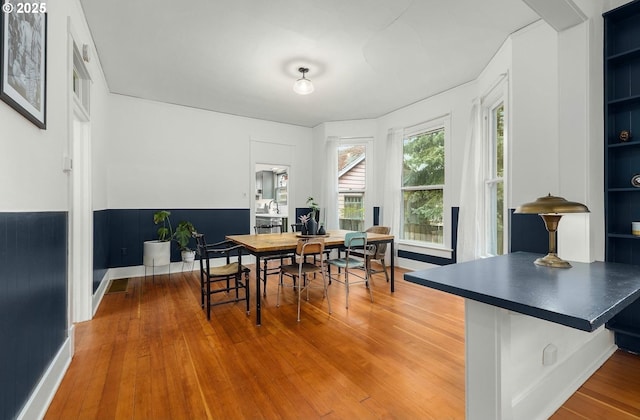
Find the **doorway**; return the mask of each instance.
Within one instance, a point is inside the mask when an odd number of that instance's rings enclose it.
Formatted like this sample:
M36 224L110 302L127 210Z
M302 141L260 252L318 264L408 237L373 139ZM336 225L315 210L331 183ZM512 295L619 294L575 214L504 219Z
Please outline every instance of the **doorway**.
M69 310L69 324L90 320L94 312L92 295L93 273L93 219L91 185L91 167L90 76L85 64L71 24L69 21L69 56L70 84L68 89L70 118L70 130L68 140L68 157L65 169L69 174L69 254L68 258L69 276L68 284Z
M281 164L266 164L256 163L254 172L255 174L255 190L254 194L253 207L255 215L254 220L254 226L261 227L261 232L287 232L289 224L289 202L290 180L290 166Z

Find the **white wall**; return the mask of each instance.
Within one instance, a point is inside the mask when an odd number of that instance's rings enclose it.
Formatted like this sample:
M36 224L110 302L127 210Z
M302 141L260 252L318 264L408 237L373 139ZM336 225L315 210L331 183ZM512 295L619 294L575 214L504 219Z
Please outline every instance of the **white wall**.
M559 194L558 167L558 118L557 33L543 22L539 21L520 31L512 36L511 109L511 139L510 137L511 157L510 167L511 173L511 195L509 207L513 208L542 196Z
M108 157L108 207L121 209L134 208L251 208L252 182L255 178L251 155L251 141L255 140L292 146L295 162L303 166L306 158L311 152L312 129L302 127L242 117L112 94L109 99L110 119ZM295 184L303 187L310 184L311 171L292 169L297 179Z
M514 207L548 193L558 194L559 185L558 128L558 60L557 33L543 22L539 21L513 34L503 45L475 81L462 85L393 112L377 119L374 137L376 185L383 185L387 155L387 137L390 129L410 127L444 115L451 117L449 160L446 174L448 187L448 206L459 206L465 142L469 125L472 100L485 94L503 74L508 74L511 106L509 126L511 185L509 207ZM371 120L325 123L314 130L314 148L319 156L321 143L328 136L344 137L369 135L372 127ZM411 247L400 242L398 248L431 255L446 257L451 254L432 249ZM429 267L423 264L399 260L400 265L414 269ZM382 189L377 189L374 201L380 206L384 199Z
M3 101L0 101L0 126L2 130L0 141L3 151L0 156L0 211L32 211L67 210L68 205L67 184L67 176L62 170L62 157L66 150L67 142L67 46L66 16L72 2L53 2L49 3L47 66L47 100L46 116L47 130L41 130L23 117Z

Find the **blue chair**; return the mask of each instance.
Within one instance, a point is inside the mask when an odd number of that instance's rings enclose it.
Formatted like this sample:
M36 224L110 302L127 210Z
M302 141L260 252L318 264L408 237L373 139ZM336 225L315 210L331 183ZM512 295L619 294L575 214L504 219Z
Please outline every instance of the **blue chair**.
M371 289L369 286L369 271L367 270L365 258L356 256L356 252L360 255L366 255L374 252L375 246L367 244L367 232L350 232L345 235L344 247L346 255L342 258L331 259L326 262L329 264L329 284L334 280L345 285L346 291L346 307L348 310L349 291L350 285L363 282L369 291L371 302L373 302L373 297ZM340 277L332 278L331 273L330 266L337 266L339 270L344 269L344 274ZM349 276L356 276L359 280L353 281ZM359 270L354 273L354 269ZM359 274L364 272L364 276Z

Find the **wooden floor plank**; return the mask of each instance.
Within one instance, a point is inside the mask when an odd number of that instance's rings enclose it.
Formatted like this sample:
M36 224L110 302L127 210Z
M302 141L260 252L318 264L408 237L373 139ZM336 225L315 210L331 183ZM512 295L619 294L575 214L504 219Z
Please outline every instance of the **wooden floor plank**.
M154 278L131 278L127 292L105 295L94 320L76 325L76 350L74 358L46 415L45 419L214 419L303 418L307 419L464 418L464 303L461 298L403 281L403 270L396 270L396 292L391 294L383 275L376 275L372 283L374 303L370 302L368 292L363 285L353 286L346 310L344 286L336 282L328 288L334 314L328 315L328 303L321 290L313 290L308 301L302 301L301 322L296 321L297 303L295 293L291 289L282 291L282 305L276 308L277 280L271 276L263 304L263 326L255 327L255 302L248 317L242 302L213 307L210 322L200 306L200 288L197 273L175 273ZM553 419L582 418L640 419L640 357L617 351L612 358L554 415ZM252 271L252 293L256 286Z

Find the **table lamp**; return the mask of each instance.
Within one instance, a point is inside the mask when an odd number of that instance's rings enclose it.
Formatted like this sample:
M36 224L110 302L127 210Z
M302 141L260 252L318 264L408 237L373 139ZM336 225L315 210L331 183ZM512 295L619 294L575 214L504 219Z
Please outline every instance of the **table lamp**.
M558 268L570 268L571 266L569 262L563 260L557 256L556 245L556 232L562 214L569 213L588 213L589 209L584 205L580 203L568 201L561 197L549 196L539 198L535 201L521 205L515 211L515 213L528 214L539 214L543 220L547 231L549 232L549 251L547 255L534 261L536 265Z

